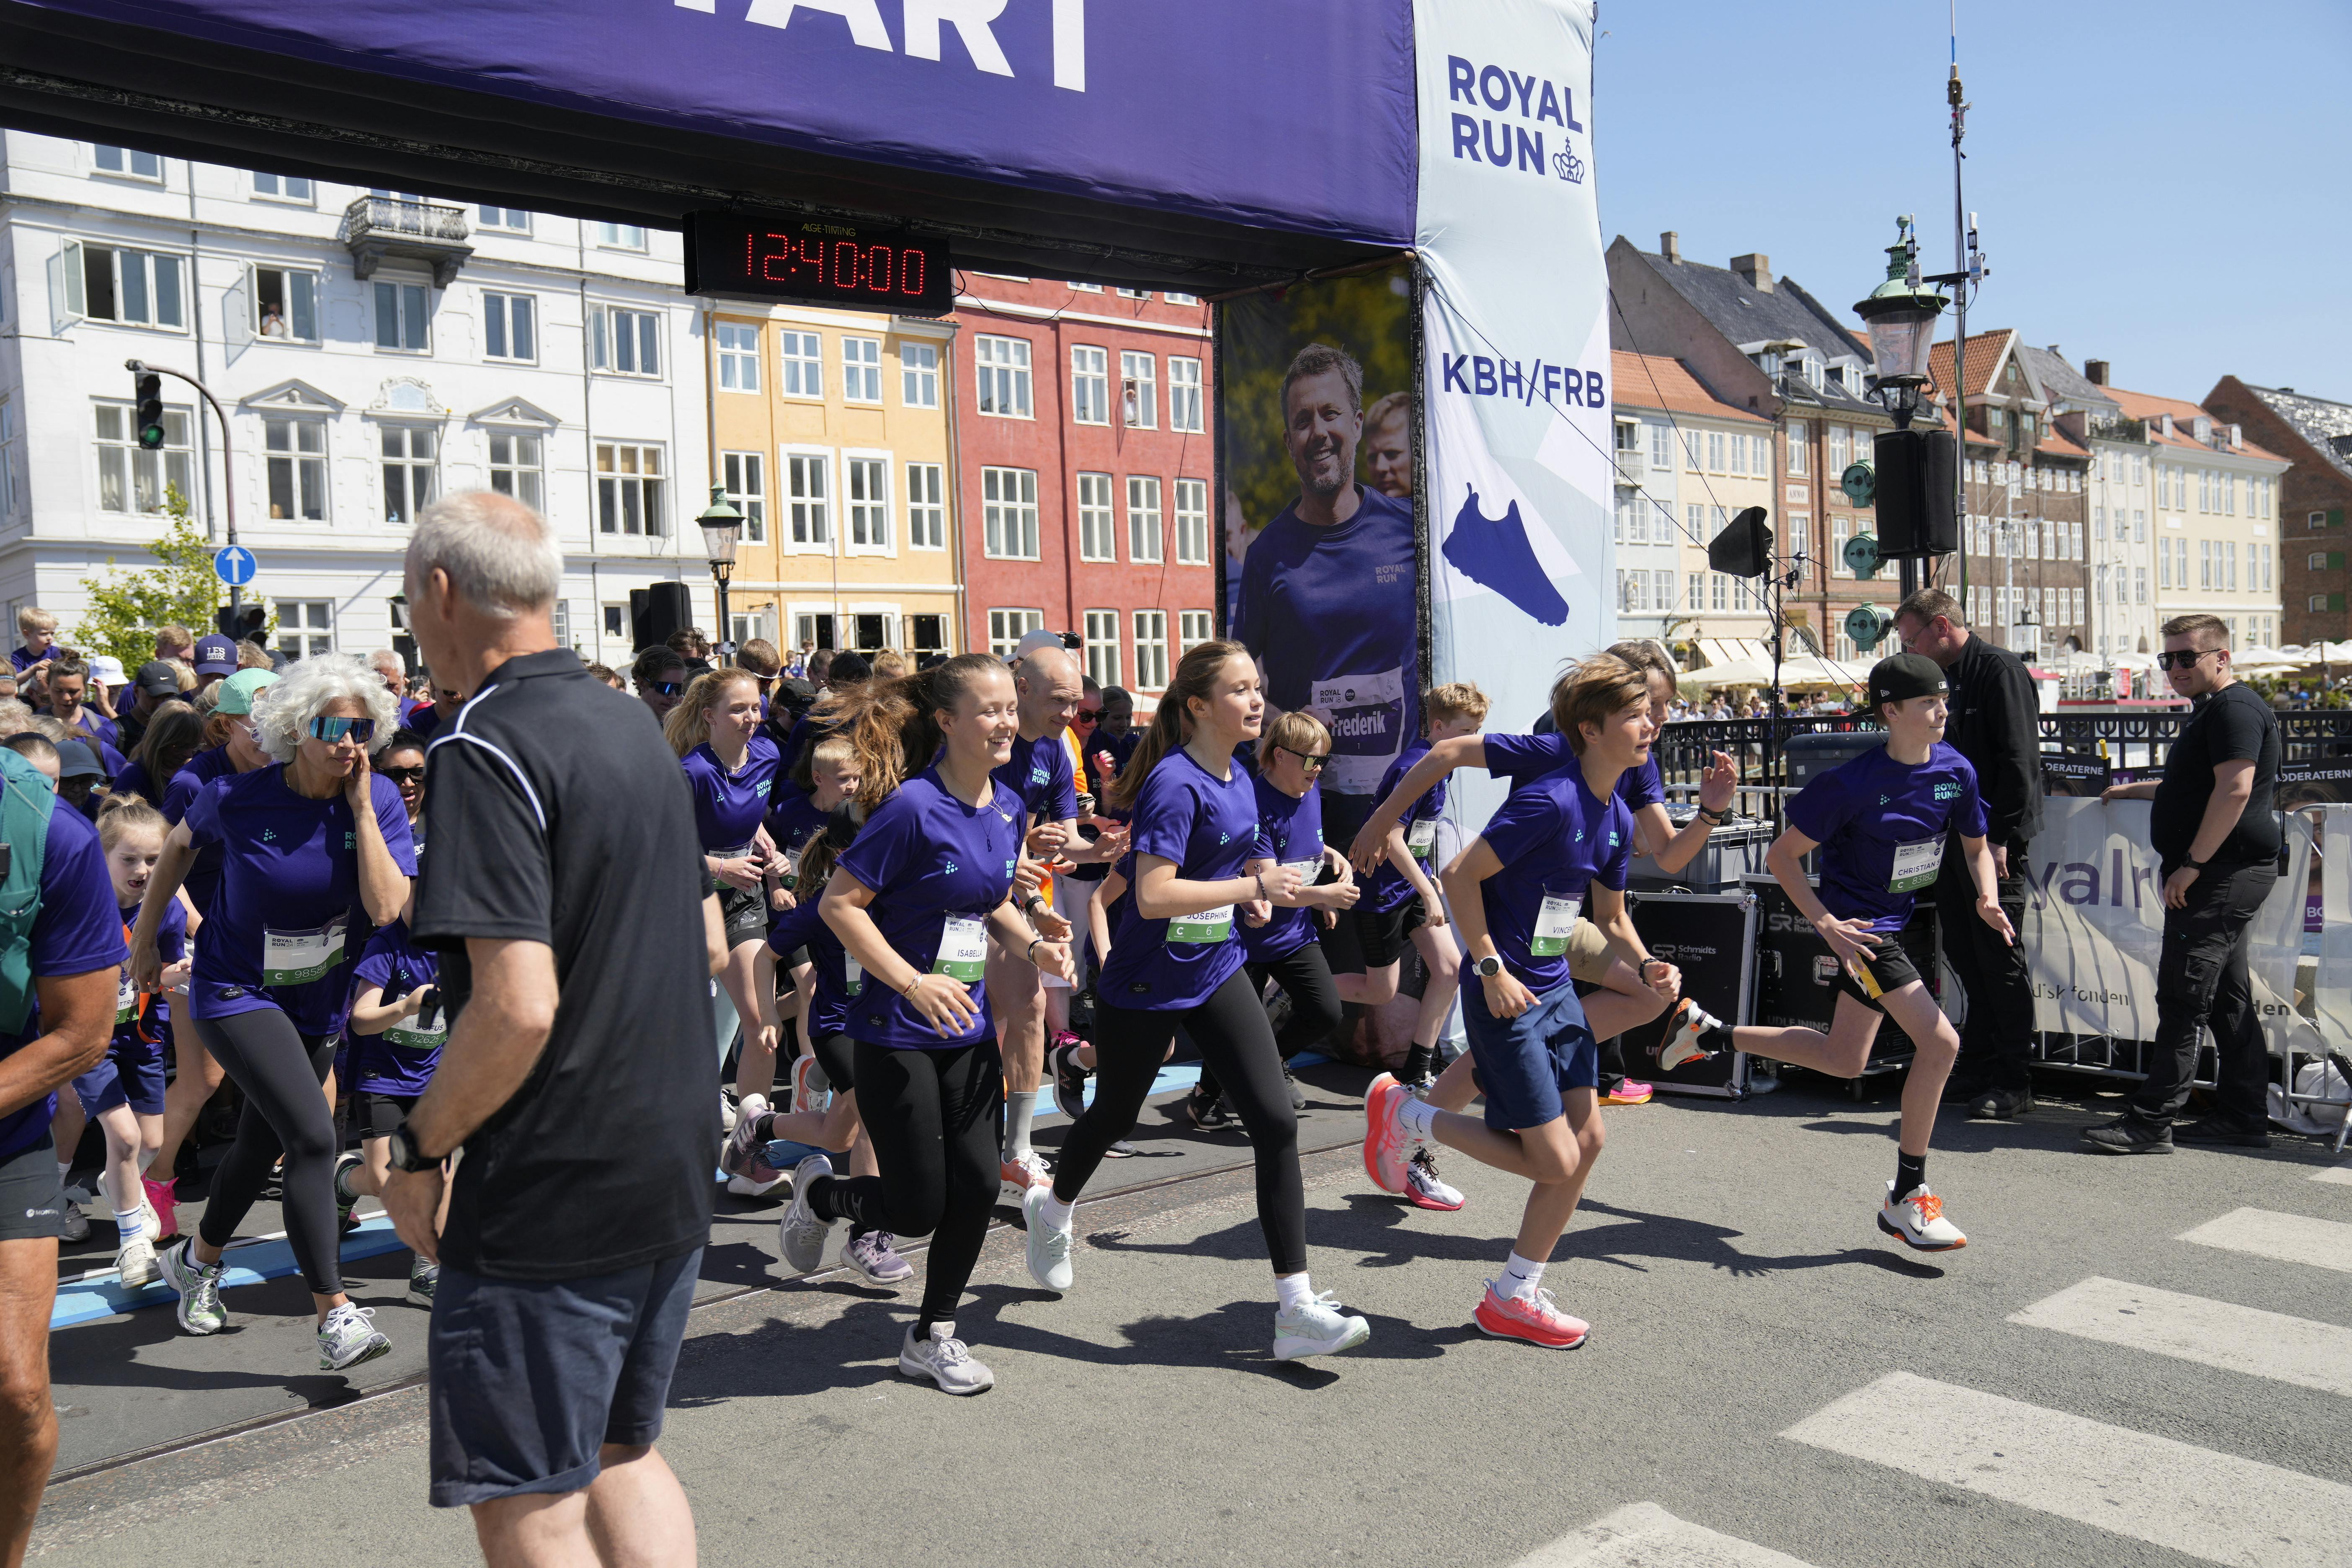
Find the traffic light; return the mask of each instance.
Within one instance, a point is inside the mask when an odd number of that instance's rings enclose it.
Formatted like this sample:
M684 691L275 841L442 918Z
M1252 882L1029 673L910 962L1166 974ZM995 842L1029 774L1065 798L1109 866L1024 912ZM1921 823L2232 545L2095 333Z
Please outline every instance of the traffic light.
M261 605L245 605L240 607L222 607L216 611L216 626L221 635L236 641L257 639L263 635L267 621L266 607Z
M161 393L161 376L154 372L139 372L135 375L136 420L139 446L145 450L160 450L165 444L164 415Z

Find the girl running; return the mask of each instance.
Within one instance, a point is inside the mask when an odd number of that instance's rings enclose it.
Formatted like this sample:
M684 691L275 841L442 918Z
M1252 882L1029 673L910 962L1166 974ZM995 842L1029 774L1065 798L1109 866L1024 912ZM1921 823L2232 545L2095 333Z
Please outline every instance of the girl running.
M1183 1027L1253 1138L1259 1218L1273 1264L1277 1299L1274 1354L1279 1361L1345 1351L1366 1342L1370 1326L1309 1286L1297 1126L1271 1026L1244 969L1244 953L1234 930L1235 905L1298 908L1302 876L1276 859L1259 828L1257 795L1233 752L1261 731L1265 702L1253 659L1238 643L1211 640L1185 653L1141 742L1110 789L1110 805L1132 812L1132 885L1097 982L1097 1098L1068 1131L1052 1186L1032 1189L1024 1200L1030 1274L1045 1289L1068 1290L1074 1205L1110 1143L1131 1130L1177 1028Z
M911 676L866 681L835 710L860 758L861 794L874 804L864 829L838 859L818 908L860 973L860 992L846 1012L858 1112L875 1145L879 1175L838 1177L823 1153L796 1167L793 1202L779 1228L782 1252L797 1272L817 1268L832 1225L845 1219L898 1235L931 1234L922 1304L900 1347L899 1371L965 1395L992 1387L994 1375L955 1337L955 1312L981 1249L998 1188L1003 1068L984 982L986 943L992 934L1034 963L1068 973L1068 949L1031 931L1010 900L1022 846L1022 806L990 776L1008 757L1019 721L1013 683L1002 660L967 654Z

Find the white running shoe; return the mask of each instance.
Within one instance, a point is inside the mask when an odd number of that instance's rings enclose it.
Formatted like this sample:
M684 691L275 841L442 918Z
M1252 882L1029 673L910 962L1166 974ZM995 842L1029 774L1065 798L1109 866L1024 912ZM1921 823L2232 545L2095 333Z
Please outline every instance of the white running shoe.
M1052 1175L1048 1163L1034 1148L1016 1157L1002 1159L1000 1173L1000 1196L1019 1203L1030 1189L1051 1186Z
M815 1218L807 1201L814 1179L834 1174L829 1160L820 1152L804 1158L793 1173L793 1194L791 1204L779 1224L779 1247L788 1265L795 1273L805 1274L817 1269L835 1222Z
M142 1228L134 1228L121 1242L113 1263L121 1283L125 1289L145 1286L159 1278L159 1266L153 1241Z
M1273 1353L1276 1360L1285 1362L1343 1352L1367 1342L1371 1328L1364 1318L1343 1312L1335 1292L1324 1291L1289 1310L1277 1310Z
M913 1324L909 1324L898 1363L903 1375L929 1379L945 1393L961 1395L978 1394L994 1386L992 1371L970 1356L964 1342L955 1337L953 1321L935 1322L929 1337L918 1339Z
M193 1238L184 1238L159 1256L158 1263L165 1281L179 1296L174 1317L183 1332L201 1336L218 1333L226 1324L226 1314L218 1291L226 1270L225 1259L206 1268L193 1258Z
M750 1197L768 1195L789 1180L788 1174L774 1171L766 1181L751 1175L734 1175L728 1180L727 1190L730 1194Z
M726 1090L722 1088L719 1091L720 1096L719 1104L721 1134L731 1134L737 1125L738 1114L735 1103L729 1099Z
M373 1327L373 1310L359 1308L346 1302L331 1309L317 1331L320 1371L341 1371L386 1354L391 1347L387 1338Z
M1722 1028L1722 1025L1687 997L1676 1003L1670 1026L1657 1051L1658 1070L1669 1071L1693 1061L1703 1059L1714 1053L1700 1043L1700 1037Z
M160 1215L149 1199L142 1194L141 1207L141 1232L151 1244L162 1240L162 1224Z
M1408 1163L1406 1173L1406 1194L1410 1202L1417 1207L1444 1212L1458 1210L1464 1206L1465 1195L1440 1178L1434 1158L1426 1146L1415 1148Z
M1074 1276L1071 1261L1072 1230L1055 1227L1043 1217L1043 1205L1053 1197L1050 1185L1030 1188L1022 1202L1026 1235L1026 1256L1028 1270L1039 1288L1059 1294L1066 1293L1072 1287Z
M1877 1217L1879 1229L1897 1237L1917 1251L1954 1251L1968 1246L1966 1236L1943 1215L1942 1201L1923 1184L1897 1202L1893 1181L1886 1182L1886 1195Z

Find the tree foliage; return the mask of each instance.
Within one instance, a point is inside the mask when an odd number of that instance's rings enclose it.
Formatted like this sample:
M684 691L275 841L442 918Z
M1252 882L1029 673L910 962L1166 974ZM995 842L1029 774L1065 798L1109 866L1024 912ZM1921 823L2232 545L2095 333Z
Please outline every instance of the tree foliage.
M130 672L153 657L155 629L167 624L183 626L200 636L214 629L215 609L225 601L225 587L213 571L214 546L192 521L187 498L174 486L167 490L166 510L172 521L163 535L146 548L159 564L151 569L123 572L110 555L106 579L87 578L82 582L90 607L65 643L84 655L111 655Z

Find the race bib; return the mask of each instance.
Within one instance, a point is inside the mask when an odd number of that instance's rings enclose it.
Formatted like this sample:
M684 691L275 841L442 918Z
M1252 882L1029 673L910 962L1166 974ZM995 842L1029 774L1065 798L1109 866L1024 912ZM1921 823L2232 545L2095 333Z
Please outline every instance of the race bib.
M1229 904L1192 914L1171 918L1168 926L1169 942L1193 944L1212 944L1225 942L1231 933L1234 906Z
M1530 953L1538 957L1559 957L1567 952L1569 940L1580 913L1580 899L1547 894L1542 900L1529 948Z
M1332 737L1332 754L1320 781L1326 791L1367 795L1377 791L1381 776L1403 746L1407 692L1403 670L1400 668L1372 674L1331 676L1312 681L1307 704L1325 714Z
M1282 868L1298 873L1302 888L1313 887L1320 875L1323 863L1321 857L1311 859L1281 863Z
M400 1048L417 1051L433 1051L440 1049L446 1041L446 1025L431 1030L423 1030L402 1024L387 1027L383 1037L391 1044Z
M846 995L856 996L862 993L864 973L860 963L853 956L845 955L845 992Z
M265 930L262 982L267 986L304 984L324 977L341 962L344 947L344 921L339 919L317 930L288 931Z
M986 937L983 920L979 917L953 914L946 917L932 971L970 984L981 981L984 976Z
M1941 835L1935 837L1895 846L1889 890L1897 892L1913 890L1935 883L1938 875L1946 841Z
M119 984L115 1021L118 1026L131 1022L136 1018L139 1009L139 989L126 970L121 975Z
M1429 860L1435 847L1436 831L1436 818L1415 820L1407 826L1406 845L1413 858L1424 862Z

